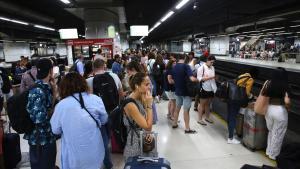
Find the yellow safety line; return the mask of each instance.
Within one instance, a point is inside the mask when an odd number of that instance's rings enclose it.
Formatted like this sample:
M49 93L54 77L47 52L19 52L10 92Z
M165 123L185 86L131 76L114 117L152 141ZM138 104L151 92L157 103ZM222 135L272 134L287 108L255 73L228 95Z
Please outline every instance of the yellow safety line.
M227 122L218 114L214 112L211 113L221 122L221 124L227 127ZM277 162L276 161L269 158L265 156L265 151L261 150L260 151L256 151L258 152L269 160L272 165L277 166Z

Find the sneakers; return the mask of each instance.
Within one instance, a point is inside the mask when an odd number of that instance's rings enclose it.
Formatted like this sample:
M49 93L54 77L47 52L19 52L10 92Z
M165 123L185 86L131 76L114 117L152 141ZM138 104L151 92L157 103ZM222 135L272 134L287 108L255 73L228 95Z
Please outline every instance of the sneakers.
M239 144L242 143L238 140L234 138L232 139L228 138L228 139L227 143L230 144Z

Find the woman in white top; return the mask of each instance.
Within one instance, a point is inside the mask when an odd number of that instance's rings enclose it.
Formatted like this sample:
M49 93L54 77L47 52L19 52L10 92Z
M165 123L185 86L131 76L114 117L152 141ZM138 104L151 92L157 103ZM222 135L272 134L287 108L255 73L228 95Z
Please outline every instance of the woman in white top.
M202 84L200 91L199 98L200 96L200 103L198 107L199 118L197 122L202 125L207 125L202 118L204 113L206 115L204 120L210 123L214 123L213 122L210 118L210 104L214 95L215 91L216 93L217 88L215 80L215 70L213 66L212 66L215 60L215 56L211 55L207 57L207 62L197 69L197 78Z

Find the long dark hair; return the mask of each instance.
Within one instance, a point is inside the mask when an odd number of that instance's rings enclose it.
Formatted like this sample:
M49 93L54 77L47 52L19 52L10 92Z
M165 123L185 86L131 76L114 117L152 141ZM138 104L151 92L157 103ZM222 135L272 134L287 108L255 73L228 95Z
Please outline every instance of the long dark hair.
M282 98L286 95L284 94L289 91L288 82L288 74L284 68L279 68L275 70L273 70L270 84L269 85L266 92L266 95L272 98Z

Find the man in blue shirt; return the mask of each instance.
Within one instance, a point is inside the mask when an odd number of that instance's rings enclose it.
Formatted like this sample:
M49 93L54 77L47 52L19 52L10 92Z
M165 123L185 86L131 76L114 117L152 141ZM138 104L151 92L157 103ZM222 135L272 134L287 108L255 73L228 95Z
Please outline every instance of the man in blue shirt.
M56 138L52 132L50 122L51 110L56 94L56 90L54 81L53 76L52 64L51 60L47 59L42 59L38 61L37 68L37 79L38 79L35 83L40 86L34 88L29 91L27 109L31 119L36 126L32 132L24 134L24 139L28 140L28 142L30 149L30 159L31 169L54 169L56 160Z
M79 55L76 61L75 60L76 68L77 72L81 75L83 76L84 74L84 66L83 62L84 60L84 56L83 55Z
M190 129L189 121L190 119L189 113L192 101L192 99L189 95L187 89L187 81L188 79L192 81L197 81L197 80L193 75L190 66L184 63L185 59L185 55L179 55L179 60L178 62L173 69L172 79L174 79L175 85L176 105L174 121L173 126L174 129L178 127L178 123L177 125L180 110L181 110L182 105L184 110L185 131L186 134L193 134L197 131Z
M122 69L121 61L122 63L122 61L119 55L117 53L114 57L115 59L114 63L112 65L112 72L118 75L121 75L123 67Z

